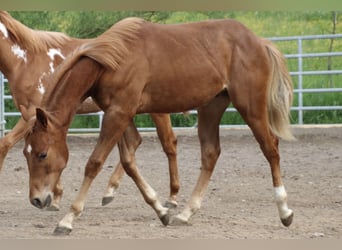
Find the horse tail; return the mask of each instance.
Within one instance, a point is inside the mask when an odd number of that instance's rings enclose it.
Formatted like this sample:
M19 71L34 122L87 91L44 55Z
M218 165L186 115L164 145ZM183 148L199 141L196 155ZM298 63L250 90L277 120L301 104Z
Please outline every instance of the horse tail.
M290 109L292 104L293 94L293 89L292 80L290 75L287 69L285 59L279 50L275 46L273 43L267 40L263 40L266 48L268 52L269 57L271 61L271 74L269 79L268 88L267 106L268 110L269 119L269 123L271 130L276 136L285 140L296 140L290 129Z

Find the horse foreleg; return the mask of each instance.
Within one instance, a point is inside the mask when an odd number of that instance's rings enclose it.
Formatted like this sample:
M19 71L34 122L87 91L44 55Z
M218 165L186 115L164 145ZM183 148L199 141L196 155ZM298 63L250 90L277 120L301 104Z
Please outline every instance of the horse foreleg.
M102 206L104 206L108 204L114 200L114 198L115 190L118 188L120 181L122 178L125 172L121 164L121 162L118 162L113 173L112 174L109 181L104 195L102 199Z
M179 182L177 162L177 154L176 149L177 143L177 139L172 129L171 122L169 114L150 114L156 126L158 136L161 142L162 147L168 158L169 169L170 177L170 196L168 201L164 204L168 207L175 207L178 205L176 200L176 196L179 190ZM120 161L116 166L107 186L105 193L102 200L102 206L106 205L113 201L114 197L115 191L118 187L121 179L125 173ZM137 133L133 132L131 125L135 129L134 125L132 122L127 129L126 140L129 140L128 146L130 147L129 151L134 153L141 142L141 136Z
M175 225L188 224L191 217L200 209L203 198L218 158L220 154L219 129L219 125L222 115L229 104L229 100L226 94L224 93L217 97L207 105L198 109L198 133L200 141L201 151L201 172L190 198L183 211L172 219L171 224Z
M8 152L19 140L23 138L28 128L28 124L25 122L23 118L20 118L16 125L14 126L12 130L3 137L0 141L0 170L2 169L3 163L6 156Z
M126 112L117 110L111 111L109 110L104 114L102 126L99 138L97 143L86 165L85 170L84 178L81 186L75 200L72 204L69 211L58 224L53 234L62 235L69 234L72 230L72 224L75 218L81 215L84 209L85 200L89 189L94 179L98 174L102 168L103 164L115 145L119 140L130 121L126 114Z
M129 141L128 136L126 131L121 139L118 144L122 166L123 166L127 175L131 177L137 186L144 198L145 202L151 206L154 209L162 223L166 226L169 222L168 208L164 207L160 202L157 197L156 192L152 188L144 179L141 175L136 165L135 156L135 151L130 150L133 148L128 145ZM135 127L134 127L136 135L140 135L139 134Z
M53 199L50 206L48 207L47 208L48 211L59 211L60 207L59 204L62 197L63 191L63 187L61 183L60 179L59 179L54 189L53 190Z
M113 201L114 197L115 190L118 188L120 181L123 176L125 172L125 171L122 166L121 162L119 162L116 166L114 171L110 179L106 190L102 200L102 206L106 205L112 201ZM128 151L132 153L134 155L136 150L141 143L141 138L139 134L136 130L134 123L132 121L127 128L125 134L125 138L127 142L127 146L130 147Z
M172 129L171 119L169 114L151 114L151 117L156 125L157 133L164 151L166 154L168 159L170 180L170 195L168 200L165 205L170 208L178 206L176 199L177 193L178 195L180 185L179 182L178 170L177 161L177 139Z

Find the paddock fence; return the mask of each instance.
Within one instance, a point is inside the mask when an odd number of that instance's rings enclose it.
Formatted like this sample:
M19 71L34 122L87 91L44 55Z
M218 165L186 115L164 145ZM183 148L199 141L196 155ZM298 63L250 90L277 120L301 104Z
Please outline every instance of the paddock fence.
M332 76L341 76L341 79L337 81L342 81L342 69L308 70L305 61L306 59L315 60L323 57L327 59L337 58L342 61L342 52L331 52L328 45L327 47L327 51L317 52L304 52L311 50L307 47L313 48L318 41L325 40L327 44L342 44L342 34L334 34L332 35L293 36L289 37L272 37L267 39L274 41L284 54L288 61L294 60L296 70L291 70L290 74L296 86L294 90L296 104L292 106L292 111L298 114L297 124L304 124L303 115L304 111L315 111L338 110L342 110L340 103L336 101L337 105L316 106L304 104L304 95L309 94L340 93L337 98L342 101L342 88L333 86L329 87L313 87L307 88L303 85L305 78L311 77ZM6 124L6 119L14 116L19 117L20 113L17 111L9 111L5 103L12 99L11 95L8 92L6 95L6 85L8 82L4 75L0 73L0 135L2 136L11 129ZM97 112L99 113L84 114L87 115L96 116L98 120L98 126L91 128L70 128L68 132L81 133L96 133L100 131L103 112ZM284 43L290 43L297 48L297 52L286 53L281 48ZM154 126L147 128L137 128L141 131L148 131L155 130ZM236 112L236 109L229 107L225 112ZM222 127L233 126L241 126L242 124L238 125L222 125ZM191 110L189 114L197 114L196 110ZM185 127L175 127L175 129L182 129ZM339 82L338 86L342 86L341 82ZM305 84L306 86L310 86L310 84ZM309 42L312 44L305 45Z

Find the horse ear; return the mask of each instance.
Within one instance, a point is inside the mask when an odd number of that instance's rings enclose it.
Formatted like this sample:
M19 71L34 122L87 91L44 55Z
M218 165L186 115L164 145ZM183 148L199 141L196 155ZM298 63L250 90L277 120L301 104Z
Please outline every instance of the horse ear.
M27 122L35 115L29 111L31 110L27 108L23 105L19 105L19 111L21 112L22 116L23 119Z
M48 121L47 117L45 113L42 109L38 108L36 108L36 122L37 122L41 125L42 125L43 128L47 128L48 122Z

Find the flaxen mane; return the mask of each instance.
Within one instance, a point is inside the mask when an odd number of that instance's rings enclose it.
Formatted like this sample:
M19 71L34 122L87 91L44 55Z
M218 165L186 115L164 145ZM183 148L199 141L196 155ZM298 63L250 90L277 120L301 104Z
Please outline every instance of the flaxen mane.
M21 46L30 51L37 52L45 51L52 47L58 47L62 45L71 39L71 38L62 33L56 32L50 32L35 30L29 28L13 18L5 11L0 11L0 22L4 24L8 31L10 39L15 43L19 44Z
M88 43L84 44L79 48L79 52L75 52L91 58L96 61L100 64L107 68L114 70L116 70L121 62L128 53L129 51L128 45L137 38L141 25L145 22L143 19L137 18L127 18L122 20L114 25L107 31L95 39Z
M145 22L143 19L135 18L126 18L113 25L110 29L96 38L88 40L90 41L83 44L72 52L59 66L51 77L51 81L44 95L42 102L43 107L50 100L50 96L61 86L57 84L68 71L70 69L78 62L80 58L84 56L92 59L100 64L104 67L114 71L119 67L121 62L129 52L129 46L138 36L141 25Z

